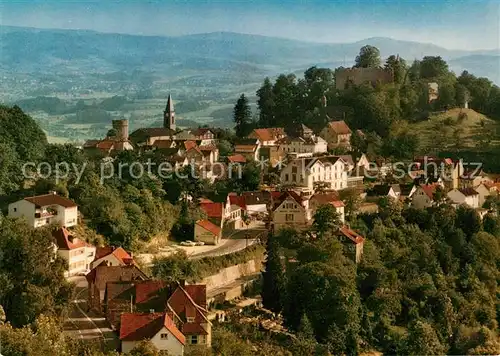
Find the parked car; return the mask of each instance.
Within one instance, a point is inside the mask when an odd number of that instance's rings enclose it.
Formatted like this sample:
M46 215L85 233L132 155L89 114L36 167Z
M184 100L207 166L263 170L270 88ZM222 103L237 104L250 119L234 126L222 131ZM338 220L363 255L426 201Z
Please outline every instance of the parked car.
M202 241L199 241L195 242L196 246L204 246L205 243Z
M78 272L77 271L76 276L85 276L91 271L89 270L85 270L83 271Z
M191 247L196 246L196 243L192 241L188 240L184 241L183 241L179 244L183 246L187 246Z

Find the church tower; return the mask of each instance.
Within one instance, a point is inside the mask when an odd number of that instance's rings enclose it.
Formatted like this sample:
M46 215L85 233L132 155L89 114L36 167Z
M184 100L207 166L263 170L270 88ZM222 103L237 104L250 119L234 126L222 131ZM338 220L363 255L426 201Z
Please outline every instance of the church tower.
M163 124L164 128L170 129L175 131L176 129L175 117L175 113L172 99L170 94L169 94L167 103L166 107L164 111L164 122Z

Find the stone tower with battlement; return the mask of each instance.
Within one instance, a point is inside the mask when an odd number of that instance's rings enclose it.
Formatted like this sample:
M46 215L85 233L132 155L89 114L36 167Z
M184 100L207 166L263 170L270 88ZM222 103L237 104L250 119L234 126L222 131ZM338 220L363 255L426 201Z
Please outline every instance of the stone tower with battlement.
M164 119L163 124L164 128L170 129L176 131L175 113L172 99L170 94L169 94L167 103L166 107L164 111Z

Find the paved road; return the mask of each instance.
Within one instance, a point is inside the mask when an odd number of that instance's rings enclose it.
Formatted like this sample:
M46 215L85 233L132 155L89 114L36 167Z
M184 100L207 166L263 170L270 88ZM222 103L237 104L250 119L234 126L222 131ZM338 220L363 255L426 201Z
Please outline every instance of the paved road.
M73 277L69 280L76 284L76 290L75 299L72 300L69 315L64 324L64 332L72 337L87 340L92 340L100 344L103 350L112 350L117 348L119 343L116 335L110 327L109 323L103 317L92 312L87 312L87 283L84 277Z
M245 248L257 242L259 237L267 232L266 230L262 229L243 229L237 231L228 237L227 241L223 241L220 246L215 247L208 251L190 255L190 258L195 259L206 257L210 257L219 256L236 252ZM249 238L244 238L248 235Z

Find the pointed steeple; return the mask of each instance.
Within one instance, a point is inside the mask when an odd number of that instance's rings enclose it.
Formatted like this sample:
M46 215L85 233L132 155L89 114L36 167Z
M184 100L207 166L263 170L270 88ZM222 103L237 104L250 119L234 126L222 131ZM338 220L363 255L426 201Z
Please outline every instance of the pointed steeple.
M172 99L170 94L169 94L167 103L166 107L164 111L164 128L167 128L175 131L176 129L175 117L175 113Z
M165 110L166 112L173 113L174 111L173 100L172 102L171 94L169 94L167 104Z

